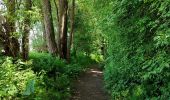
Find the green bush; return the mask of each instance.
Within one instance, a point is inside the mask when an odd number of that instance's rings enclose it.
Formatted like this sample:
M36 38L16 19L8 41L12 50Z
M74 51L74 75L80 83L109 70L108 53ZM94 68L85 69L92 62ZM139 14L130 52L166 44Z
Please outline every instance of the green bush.
M83 55L78 55L75 60L72 56L72 63L68 64L67 64L62 60L57 57L54 57L49 54L45 53L38 53L34 52L30 54L30 61L24 62L20 60L15 60L11 58L5 57L0 58L0 98L9 99L25 99L30 100L34 99L39 100L45 99L46 100L50 100L54 99L59 100L67 100L69 99L71 95L70 94L71 80L77 78L81 72L85 71L85 70L89 64L93 62L90 58L90 57Z
M70 81L68 76L64 74L61 74L54 78L55 77L48 77L48 75L44 73L39 76L35 85L35 93L31 95L23 97L25 98L23 99L30 99L30 100L34 99L43 100L41 99L49 100L53 99L60 100L68 100L69 97L70 99Z
M170 54L169 50L170 44L170 27L169 29L170 21L170 11L169 7L170 3L169 0L117 0L109 0L106 2L100 3L103 1L99 0L100 4L97 10L101 9L99 14L100 16L98 20L100 24L100 28L104 34L106 34L108 40L107 53L107 57L105 67L105 79L106 87L112 95L112 100L121 100L125 99L132 100L144 99L149 100L164 100L170 98L170 87L169 89L170 81L170 76L169 72L170 68Z
M61 60L57 57L53 57L53 56L47 53L43 53L33 52L31 53L30 54L30 59L31 59L33 63L32 64L32 68L36 73L40 73L38 74L38 78L35 90L36 91L35 94L30 97L25 97L28 99L32 98L37 99L45 99L50 100L56 98L54 99L60 100L64 99L67 100L68 97L69 99L70 93L70 89L69 91L70 85L70 79L66 73L65 69L66 65L65 61Z
M48 71L46 72L54 71L63 72L62 70L64 66L66 66L65 62L64 61L59 59L58 57L54 57L47 53L43 53L31 52L30 55L30 59L32 60L33 64L33 70L37 72L40 72L41 70Z
M33 71L29 68L30 64L24 63L19 60L17 61L13 61L13 59L8 57L6 58L4 58L0 59L0 98L9 99L15 99L23 96L26 95L26 91L29 91L26 88L31 80L36 80L36 76ZM33 89L29 94L33 93L34 91ZM27 67L28 69L23 69L23 67Z
M25 97L25 99L32 99L32 98L40 100L43 99L49 100L53 99L60 100L65 100L69 99L70 96L71 80L77 78L81 72L85 71L86 68L93 62L90 57L87 56L81 53L81 54L76 56L72 56L70 64L66 64L66 62L62 60L57 57L54 57L49 54L45 53L41 53L33 52L31 53L30 54L30 59L32 62L32 68L37 74L37 80L35 86L35 93L31 95Z
M36 72L41 72L43 70L50 76L52 74L54 74L54 76L58 74L65 74L71 77L77 76L78 74L79 73L85 70L90 64L95 63L95 61L93 61L90 57L85 55L86 54L80 53L79 52L77 56L72 56L71 58L71 62L72 63L68 64L67 65L65 61L60 59L61 58L51 56L50 54L44 53L37 53L35 52L30 54L30 58L32 61L33 65L32 69Z

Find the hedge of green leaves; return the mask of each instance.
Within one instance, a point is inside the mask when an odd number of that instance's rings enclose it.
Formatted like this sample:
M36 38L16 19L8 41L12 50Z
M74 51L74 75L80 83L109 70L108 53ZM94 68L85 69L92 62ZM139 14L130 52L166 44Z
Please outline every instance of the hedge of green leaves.
M101 13L97 12L99 19L99 28L102 30L103 34L106 34L108 38L108 49L107 47L108 54L106 62L105 73L105 77L106 87L112 95L112 100L122 100L126 99L133 100L144 99L153 100L151 99L158 100L164 100L170 98L170 5L170 0L109 0L106 2L101 3L101 0L97 0L99 5L97 5L97 10Z

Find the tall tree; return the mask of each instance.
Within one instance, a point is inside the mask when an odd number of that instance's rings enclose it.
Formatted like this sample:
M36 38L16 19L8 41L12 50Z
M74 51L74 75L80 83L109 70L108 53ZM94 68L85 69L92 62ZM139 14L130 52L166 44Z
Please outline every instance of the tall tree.
M29 13L28 12L29 10L30 12L32 4L31 0L26 0L25 3L25 10L27 13L26 14L24 22L24 28L22 42L22 56L24 60L27 60L28 59L29 51L29 39L30 25L31 21L30 23L30 17L31 17Z
M13 57L17 57L19 54L19 44L18 39L16 35L15 20L15 2L16 4L15 0L7 0L6 2L7 6L6 4L7 10L7 14L8 12L7 17L5 27L6 34L5 35L6 44L5 45L5 49L4 47L6 55L12 56Z
M61 55L60 48L60 38L59 25L60 27L59 20L59 10L58 6L59 8L58 4L58 0L53 0L56 11L57 21L56 19L57 27L57 34L58 32L57 36L57 40L56 38L57 42L56 40L58 47L58 51L59 55Z
M75 13L74 15L75 11L75 0L72 0L72 3L70 15L70 20L71 26L70 24L71 29L70 33L70 37L69 40L70 38L67 50L67 61L70 62L70 58L72 43L73 43L74 29L74 17Z
M41 21L42 25L43 33L43 41L44 41L43 45L42 49L43 47L43 51L47 52L48 51L47 47L46 34L45 26L44 21ZM42 18L44 18L43 15Z
M50 0L42 0L42 4L44 5L42 5L44 17L44 21L46 33L46 38L47 42L48 50L51 54L56 55L58 52L57 45L55 41L55 37L53 23L52 14Z
M59 0L59 39L60 37L59 43L60 57L64 59L67 59L67 29L68 31L67 23L68 15L67 17L68 5L68 1L66 0Z
M4 33L3 26L5 22L6 18L5 20L4 16L1 15L1 12L0 15L0 42L4 42Z

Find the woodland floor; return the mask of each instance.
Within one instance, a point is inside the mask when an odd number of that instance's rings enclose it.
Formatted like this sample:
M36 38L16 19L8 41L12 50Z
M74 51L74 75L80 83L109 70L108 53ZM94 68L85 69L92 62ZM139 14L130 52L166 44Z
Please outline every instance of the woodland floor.
M73 96L71 100L108 100L108 97L105 91L104 90L103 74L103 73L97 66L96 64L95 66L93 66L82 75L81 76L75 83L73 87Z

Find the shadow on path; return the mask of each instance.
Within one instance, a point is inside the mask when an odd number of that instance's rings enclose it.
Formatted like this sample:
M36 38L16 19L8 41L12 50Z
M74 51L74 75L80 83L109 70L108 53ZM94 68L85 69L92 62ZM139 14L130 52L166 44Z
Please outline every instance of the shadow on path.
M108 100L108 98L105 92L104 91L103 76L103 72L99 70L99 67L98 69L96 64L95 66L94 66L88 70L85 74L76 81L73 87L73 96L71 100Z

